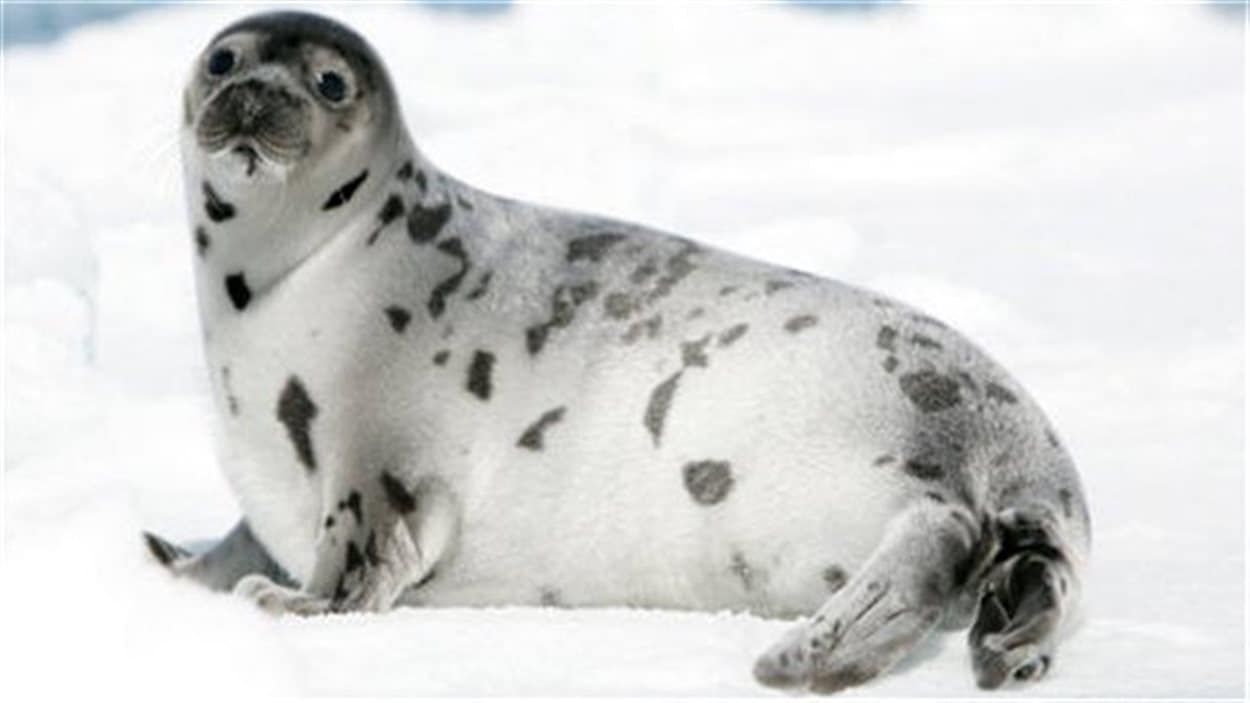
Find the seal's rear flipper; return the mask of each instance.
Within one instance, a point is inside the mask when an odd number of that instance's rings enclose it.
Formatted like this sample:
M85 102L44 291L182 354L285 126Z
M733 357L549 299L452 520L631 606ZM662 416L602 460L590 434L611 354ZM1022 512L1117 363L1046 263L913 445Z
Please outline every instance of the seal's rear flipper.
M1075 600L1075 580L1071 564L1062 551L1060 541L1044 510L1009 509L999 514L994 523L997 548L993 563L983 581L976 618L969 635L973 668L978 686L984 689L998 688L1010 680L1029 681L1040 679L1049 669L1064 617Z
M806 686L815 692L830 693L868 681L897 663L933 628L964 586L983 545L983 528L965 508L926 502L908 509L893 520L881 544L850 584L833 596L809 622L797 628L758 660L753 673L762 684L777 687Z
M243 519L229 533L207 553L197 555L158 536L144 531L143 536L148 549L155 559L176 575L190 578L216 591L229 591L246 575L257 573L266 575L276 582L288 585L295 585L293 581L269 555L265 549L255 538Z

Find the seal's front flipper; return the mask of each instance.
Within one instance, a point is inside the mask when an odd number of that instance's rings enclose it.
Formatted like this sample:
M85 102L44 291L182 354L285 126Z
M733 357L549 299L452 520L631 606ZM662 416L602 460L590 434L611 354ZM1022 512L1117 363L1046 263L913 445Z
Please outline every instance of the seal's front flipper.
M964 507L926 503L912 507L894 519L876 551L850 584L833 596L810 621L796 629L759 659L753 673L762 684L777 687L809 687L813 692L830 693L868 681L897 663L936 625L967 579L983 542L983 530Z
M336 489L325 503L331 508L321 524L315 566L309 582L301 589L285 587L261 576L250 576L237 584L235 593L251 599L268 612L307 615L329 612L384 611L391 608L405 589L422 582L448 553L459 529L459 512L449 488L441 479L430 475L416 480L384 470L373 481L353 481Z
M251 574L262 574L274 581L287 585L295 583L270 556L263 546L257 541L245 521L241 520L230 532L208 552L196 555L155 535L145 532L144 537L147 547L154 557L176 575L189 578L216 591L231 591L244 576Z
M1064 555L1057 533L1044 510L1034 511L1011 509L1000 514L993 523L997 547L993 564L983 582L976 618L969 635L973 667L978 686L984 689L998 688L1009 680L1030 681L1040 679L1049 669L1064 616L1075 601L1075 577L1069 561Z

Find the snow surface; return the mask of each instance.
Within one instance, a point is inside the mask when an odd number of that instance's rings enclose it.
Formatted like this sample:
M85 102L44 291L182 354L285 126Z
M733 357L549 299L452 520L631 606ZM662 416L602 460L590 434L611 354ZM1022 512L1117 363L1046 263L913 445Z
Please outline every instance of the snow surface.
M912 301L962 328L1004 362L1047 408L1082 469L1094 513L1095 546L1083 625L1062 649L1048 681L1016 693L1027 696L1240 696L1244 694L1243 31L1237 16L1200 7L914 7L847 13L772 6L691 7L527 6L479 17L390 6L327 9L358 27L388 59L418 144L450 172L498 193L637 220L757 256L857 282ZM10 692L139 693L606 694L768 695L749 678L750 664L790 624L740 615L604 610L408 610L385 615L273 620L244 604L170 579L146 557L137 535L144 528L199 546L228 530L238 515L212 456L176 146L179 86L198 46L244 8L182 5L80 29L54 45L8 47L4 53L5 424L2 683ZM962 632L927 642L902 671L846 695L975 695Z

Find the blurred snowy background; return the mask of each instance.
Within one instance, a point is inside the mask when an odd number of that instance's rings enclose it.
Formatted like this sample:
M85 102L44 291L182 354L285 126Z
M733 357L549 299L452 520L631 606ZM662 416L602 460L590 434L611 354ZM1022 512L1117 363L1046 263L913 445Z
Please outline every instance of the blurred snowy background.
M491 8L311 6L357 26L390 62L413 134L427 154L455 175L502 194L636 220L750 254L866 285L913 302L962 328L1012 370L1048 410L1083 471L1095 519L1094 564L1083 625L1060 652L1052 676L1025 696L1243 696L1244 636L1244 34L1240 10L1197 6L890 6L852 9L787 6L499 6ZM789 625L740 615L534 609L405 611L379 617L271 620L239 602L172 581L147 559L137 535L143 527L192 544L221 535L238 516L213 459L176 145L180 84L199 48L219 27L254 8L235 6L112 7L5 6L3 174L5 400L2 685L12 691L269 692L408 694L763 694L748 675L753 658ZM944 634L895 674L848 695L975 695L962 634Z

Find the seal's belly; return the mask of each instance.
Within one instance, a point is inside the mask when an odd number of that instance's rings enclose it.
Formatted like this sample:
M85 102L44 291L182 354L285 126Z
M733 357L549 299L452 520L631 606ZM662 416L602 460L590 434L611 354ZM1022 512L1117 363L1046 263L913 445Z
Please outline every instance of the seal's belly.
M886 395L867 387L878 377L861 367L879 361L831 352L830 331L807 330L809 344L780 347L774 335L788 335L783 315L771 331L767 318L729 344L718 344L715 336L697 352L673 355L673 343L642 345L600 357L579 346L553 352L544 364L570 370L534 384L519 369L512 380L500 373L491 411L469 406L461 428L487 423L493 432L474 432L475 475L462 484L465 517L458 554L437 576L411 595L409 601L431 605L477 605L552 602L570 605L631 605L696 609L746 609L773 616L808 611L848 579L876 546L888 520L915 488L875 463L898 444L900 407L872 400ZM711 329L731 329L736 322L708 320ZM828 392L810 393L813 384Z
M412 602L430 605L499 605L549 602L574 606L626 605L696 609L747 609L769 615L798 614L817 605L854 573L877 544L896 497L855 477L815 467L778 466L755 471L750 480L734 479L730 491L736 495L733 505L691 507L680 469L660 465L620 461L585 464L560 487L534 490L525 479L496 481L489 495L465 517L458 555L435 578L412 594Z

